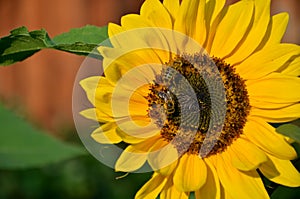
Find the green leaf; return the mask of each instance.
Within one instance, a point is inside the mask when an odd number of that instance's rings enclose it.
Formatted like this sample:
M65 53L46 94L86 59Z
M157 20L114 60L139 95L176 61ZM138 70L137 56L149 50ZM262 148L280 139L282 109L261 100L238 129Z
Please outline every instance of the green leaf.
M42 49L47 47L51 47L52 43L45 30L38 30L30 32L29 33L26 27L21 27L11 31L11 34L8 36L0 39L0 65L6 66L25 59L30 56Z
M16 62L21 61L31 56L42 49L49 48L68 52L79 55L90 56L98 59L102 59L101 55L98 52L95 48L102 42L108 38L107 27L98 27L90 25L80 28L76 28L69 31L71 32L64 33L53 38L53 40L50 38L45 30L37 30L29 32L26 27L22 27L12 30L10 35L0 39L0 65L5 66L12 64Z
M71 29L68 33L63 33L53 38L53 41L57 44L74 44L77 42L88 44L91 44L98 45L103 41L108 38L107 30L107 26L101 27L99 27L91 25L89 25L79 28Z
M293 124L284 124L280 126L275 130L279 133L283 135L291 138L297 142L300 143L300 127Z
M97 58L101 58L100 53L99 55L98 51L94 49L102 42L108 38L107 29L107 27L100 27L89 25L86 26L81 28L70 29L72 30L68 31L70 32L64 33L53 38L53 40L55 44L54 48L65 51L81 55L88 55L93 56Z
M32 126L27 122L7 109L0 105L0 169L21 169L35 167L40 167L49 164L54 163L76 157L82 155L86 154L86 153L83 147L75 146L67 144L48 135L38 130Z

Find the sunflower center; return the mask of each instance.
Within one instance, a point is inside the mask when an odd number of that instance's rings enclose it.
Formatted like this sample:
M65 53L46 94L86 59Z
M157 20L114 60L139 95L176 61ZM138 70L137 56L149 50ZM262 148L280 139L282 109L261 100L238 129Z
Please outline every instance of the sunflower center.
M233 67L218 58L210 58L209 56L198 53L199 54L178 56L169 61L161 71L161 73L156 75L155 79L150 86L150 91L147 97L149 107L148 114L161 129L160 133L163 138L174 145L180 154L184 153L199 154L200 150L206 151L208 156L222 152L236 139L241 135L250 109L248 95L244 81L235 71ZM212 100L214 96L208 85L212 82L208 80L221 81L224 88L225 95L218 100L224 104L225 117L224 122L211 124L213 107ZM212 72L215 65L219 72ZM217 107L213 109L217 111L223 107ZM193 64L188 60L195 60Z

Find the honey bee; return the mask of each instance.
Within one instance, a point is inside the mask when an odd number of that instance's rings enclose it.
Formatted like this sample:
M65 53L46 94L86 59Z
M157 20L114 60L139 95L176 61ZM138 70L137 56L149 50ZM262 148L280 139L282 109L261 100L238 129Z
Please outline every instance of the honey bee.
M176 67L174 68L182 67L183 63L181 60L175 60L173 63L173 65Z
M167 114L169 115L174 113L175 111L175 103L171 95L170 91L162 92L164 91L160 91L159 90L158 95L162 100L163 98L164 103L164 107L166 111Z

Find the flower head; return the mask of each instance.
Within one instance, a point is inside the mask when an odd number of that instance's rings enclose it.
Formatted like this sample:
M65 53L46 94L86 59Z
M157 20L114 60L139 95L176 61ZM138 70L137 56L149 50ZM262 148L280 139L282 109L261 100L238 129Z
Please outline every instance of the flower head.
M140 14L130 14L123 17L120 25L110 24L108 28L111 47L98 47L103 58L104 77L92 77L82 80L81 84L95 108L82 111L83 115L89 118L91 111L96 114L93 119L103 124L93 132L92 136L97 142L114 144L124 142L128 145L115 164L116 171L132 172L137 171L147 162L154 171L152 178L137 192L136 198L176 198L187 198L192 191L197 198L269 198L259 174L260 173L272 181L287 186L300 186L300 175L290 162L297 154L291 145L268 123L279 123L292 121L300 117L300 92L295 92L300 86L300 46L280 43L288 21L288 16L285 12L270 17L270 0L242 0L232 5L225 6L225 0L178 0L146 0L141 9Z

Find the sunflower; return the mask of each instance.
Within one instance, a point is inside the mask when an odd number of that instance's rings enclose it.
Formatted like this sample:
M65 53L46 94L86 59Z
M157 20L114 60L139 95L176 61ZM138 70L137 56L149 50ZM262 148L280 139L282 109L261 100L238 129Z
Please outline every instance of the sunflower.
M140 14L129 14L122 17L121 25L109 24L108 31L112 46L102 46L98 49L103 57L104 76L90 77L80 81L94 107L80 112L84 116L102 124L91 135L99 143L109 144L126 143L126 147L116 162L115 167L116 171L129 172L142 172L147 170L143 166L147 163L154 172L152 177L136 194L135 198L188 198L193 191L196 198L269 198L261 179L261 175L276 183L291 187L300 186L300 174L290 162L298 156L287 138L279 134L271 124L288 122L300 118L300 92L296 92L300 86L300 47L293 44L280 43L288 22L288 16L285 12L270 17L270 0L242 0L227 7L225 0L163 0L146 0L141 8Z

